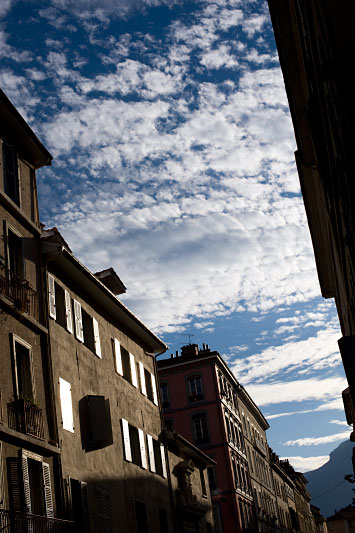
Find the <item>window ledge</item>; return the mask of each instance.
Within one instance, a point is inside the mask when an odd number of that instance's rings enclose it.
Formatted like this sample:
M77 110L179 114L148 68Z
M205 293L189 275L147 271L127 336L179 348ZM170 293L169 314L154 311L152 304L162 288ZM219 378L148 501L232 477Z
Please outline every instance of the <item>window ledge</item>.
M19 218L23 225L28 227L30 230L35 231L39 235L41 235L41 228L34 223L30 218L26 216L22 210L0 189L0 198L1 202L5 205L12 214Z
M14 303L5 296L0 293L0 302L2 302L18 320L25 321L29 325L43 333L48 334L48 329L34 318L30 315L26 313L20 313L14 309Z
M5 425L0 425L0 437L4 440L8 442L20 442L28 448L36 451L40 450L45 455L51 455L55 454L57 455L61 454L60 448L51 444L39 440L35 438L4 426ZM44 453L49 452L51 453Z

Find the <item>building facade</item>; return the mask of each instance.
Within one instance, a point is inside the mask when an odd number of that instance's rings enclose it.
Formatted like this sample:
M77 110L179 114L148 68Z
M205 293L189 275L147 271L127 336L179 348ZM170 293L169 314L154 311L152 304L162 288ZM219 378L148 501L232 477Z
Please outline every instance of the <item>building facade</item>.
M36 169L51 163L50 155L1 90L0 91L0 212L2 237L0 241L0 346L1 362L0 385L0 524L3 531L32 530L42 524L61 527L63 531L70 530L72 525L55 518L62 515L61 500L57 497L59 490L60 451L55 419L46 310L43 287L40 226L36 192Z
M266 494L274 499L269 473L266 481L264 467L268 460L265 432L268 425L258 408L237 381L217 351L212 351L205 344L201 350L195 345L189 345L182 348L181 355L158 361L159 380L166 427L177 431L197 446L216 462L217 466L208 468L208 477L213 502L216 533L253 530L260 531L265 529L264 522L269 524L266 519L258 517L255 497L253 493L254 487L258 497L262 493L261 505L268 506Z

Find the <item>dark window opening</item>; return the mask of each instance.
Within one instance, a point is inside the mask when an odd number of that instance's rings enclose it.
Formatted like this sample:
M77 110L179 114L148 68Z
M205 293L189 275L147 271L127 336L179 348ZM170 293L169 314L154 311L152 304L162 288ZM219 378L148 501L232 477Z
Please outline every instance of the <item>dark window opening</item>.
M166 383L161 383L160 387L161 395L162 407L164 408L168 408L170 404L169 399L168 388L168 384Z
M88 499L87 488L87 484L83 482L70 478L70 486L72 509L72 517L78 526L79 530L87 533L89 532Z
M82 308L82 319L83 327L84 341L84 345L88 347L89 349L95 353L95 341L92 317Z
M151 376L150 372L146 369L144 369L145 378L147 397L152 401L154 400L152 384Z
M18 174L17 153L14 147L4 143L3 146L3 164L4 186L5 193L18 205L20 204L19 199L19 183Z
M131 450L132 458L132 463L133 463L139 466L142 466L141 454L138 429L136 427L129 425L129 433Z
M147 520L147 516L145 503L139 501L135 501L135 509L136 519L137 529L137 533L149 533Z
M121 357L122 363L123 377L132 384L131 372L130 361L129 353L121 344Z
M208 467L207 470L208 480L210 491L214 491L218 488L217 487L215 472L215 468L213 467Z
M199 470L200 478L201 485L202 495L207 496L207 493L205 479L204 471L201 467Z
M29 487L30 491L31 511L32 514L40 515L45 516L46 512L44 494L43 479L42 462L28 458L27 460L28 464Z
M208 430L207 419L206 414L202 413L202 414L193 415L192 420L193 418L193 423L195 435L195 441L197 445L207 443L209 442L209 435Z
M190 402L198 401L203 399L204 397L202 387L201 377L199 376L194 376L188 379L189 399Z
M157 441L153 439L153 443L154 457L155 461L156 473L161 476L163 476L163 470L162 463L161 450L160 443Z
M24 272L23 249L22 246L22 238L10 230L8 230L7 237L8 261L8 269L14 274L20 278L24 278L25 273Z
M169 531L169 529L167 517L167 511L164 509L160 509L158 510L159 516L159 521L160 533L168 533Z
M55 294L56 316L56 320L62 327L66 328L67 326L66 316L65 299L65 295L64 290L61 286L56 283L55 284Z
M34 394L32 380L31 357L31 353L30 349L19 342L15 341L16 376L17 394L19 399L27 400L31 402L34 400Z

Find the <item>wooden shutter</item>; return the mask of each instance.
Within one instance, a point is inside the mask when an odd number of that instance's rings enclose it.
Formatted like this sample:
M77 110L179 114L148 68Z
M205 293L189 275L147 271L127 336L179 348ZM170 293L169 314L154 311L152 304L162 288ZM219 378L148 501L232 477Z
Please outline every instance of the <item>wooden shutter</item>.
M54 277L50 274L48 274L48 279L49 299L49 314L51 318L56 319L56 314L55 293L55 284Z
M66 289L65 291L65 300L66 320L66 324L67 330L71 333L73 333L73 327L72 314L71 299L70 294Z
M94 338L95 348L95 352L97 356L101 358L102 356L101 352L101 348L99 332L99 327L98 322L94 317L92 318L93 324Z
M164 446L161 442L160 447L161 457L163 476L165 478L167 478L167 470L166 465L165 450Z
M51 484L50 471L50 469L49 464L45 463L42 463L43 478L44 492L44 496L46 511L46 516L52 518L54 517L54 513Z
M121 353L121 349L119 340L115 338L114 341L114 349L116 366L116 370L122 377L123 375L123 370Z
M32 512L31 507L30 481L29 479L28 460L27 456L22 453L21 454L21 460L22 472L23 484L24 496L25 508L26 512L30 513Z
M151 375L151 382L153 394L153 401L155 405L158 405L158 401L157 392L155 376L152 373Z
M129 353L130 365L131 375L131 379L132 385L134 385L137 389L138 387L138 382L136 369L135 360L133 354Z
M74 433L73 409L72 407L71 384L60 377L59 379L60 396L62 419L63 429L67 430Z
M146 384L145 379L145 372L144 367L142 362L139 362L139 371L141 388L141 392L146 396L147 396Z
M147 459L146 454L145 439L143 430L139 429L138 430L139 439L141 458L141 463L143 468L146 469L147 469Z
M96 486L95 489L96 504L98 519L98 533L110 533L111 531L110 503L109 498L109 494L108 490Z
M123 419L121 419L122 425L122 434L123 438L124 454L125 458L128 462L132 462L132 455L130 443L129 429L129 425L127 420Z
M154 453L153 439L152 436L148 435L147 434L148 449L149 459L149 463L151 472L156 472L155 460Z
M77 301L74 298L74 307L75 327L75 333L76 337L79 341L84 342L83 328L82 315L81 304Z
M18 458L9 457L6 459L7 467L7 475L9 491L10 504L10 508L15 511L23 511L23 499L22 482L20 481L19 462Z

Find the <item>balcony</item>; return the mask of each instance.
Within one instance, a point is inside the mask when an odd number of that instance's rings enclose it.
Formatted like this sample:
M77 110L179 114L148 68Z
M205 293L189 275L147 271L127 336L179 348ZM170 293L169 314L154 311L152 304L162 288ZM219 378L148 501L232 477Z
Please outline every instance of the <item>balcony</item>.
M5 296L14 303L15 308L20 312L24 312L30 315L38 321L38 299L36 291L34 291L27 280L20 278L10 270L1 265L0 268L0 294Z
M40 440L44 440L44 431L42 410L30 401L22 399L19 399L7 404L8 412L8 427L17 431L36 438Z
M3 533L79 533L77 527L76 523L64 520L54 518L50 518L31 514L0 509L0 532Z

